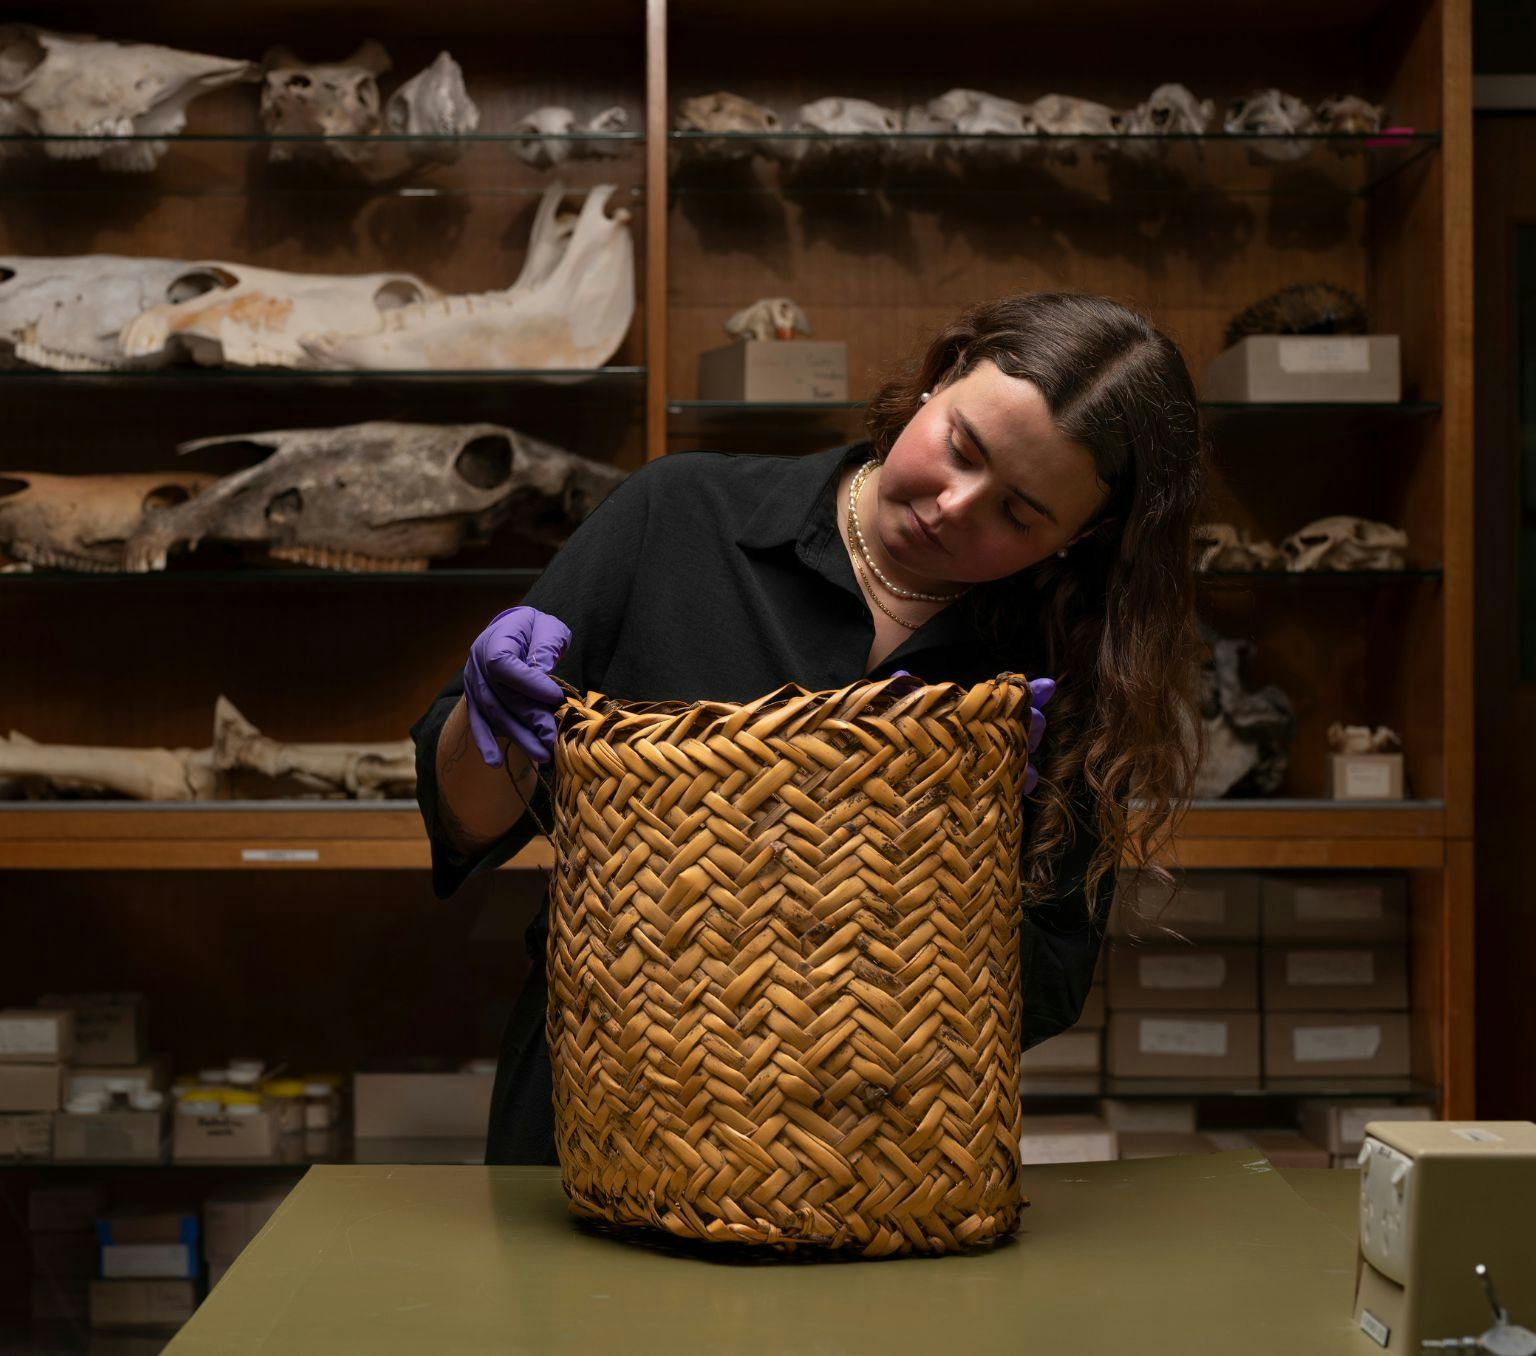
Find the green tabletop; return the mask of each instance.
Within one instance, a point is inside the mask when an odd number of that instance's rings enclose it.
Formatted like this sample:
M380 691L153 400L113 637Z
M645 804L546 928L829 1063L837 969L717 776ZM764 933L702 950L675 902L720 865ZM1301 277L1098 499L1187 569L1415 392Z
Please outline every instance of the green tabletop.
M568 1214L555 1169L529 1167L315 1166L166 1350L172 1356L347 1353L458 1356L462 1353L621 1353L626 1356L791 1352L799 1356L840 1356L844 1353L1136 1353L1239 1352L1314 1356L1374 1350L1352 1324L1354 1174L1280 1174L1249 1152L1205 1156L1027 1168L1022 1176L1031 1204L1016 1240L975 1255L863 1262L744 1261L734 1250L644 1247L580 1227Z

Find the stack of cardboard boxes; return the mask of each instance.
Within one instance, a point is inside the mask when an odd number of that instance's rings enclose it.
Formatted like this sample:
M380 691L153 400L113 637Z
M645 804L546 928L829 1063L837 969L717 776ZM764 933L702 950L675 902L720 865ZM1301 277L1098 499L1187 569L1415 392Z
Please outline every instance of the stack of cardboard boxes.
M96 1235L99 1246L99 1275L89 1283L89 1319L92 1329L155 1332L175 1331L190 1317L198 1301L197 1288L201 1265L200 1227L197 1212L178 1209L116 1207L103 1212L96 1218Z
M75 1050L74 1015L66 1009L10 1008L0 1010L0 1160L46 1160L52 1156L53 1116L63 1106L65 1066Z
M140 994L46 995L39 1004L72 1013L75 1035L75 1052L64 1078L64 1106L53 1119L53 1158L62 1162L161 1162L165 1156L166 1125L165 1092L169 1069L167 1058L148 1059L144 1002Z

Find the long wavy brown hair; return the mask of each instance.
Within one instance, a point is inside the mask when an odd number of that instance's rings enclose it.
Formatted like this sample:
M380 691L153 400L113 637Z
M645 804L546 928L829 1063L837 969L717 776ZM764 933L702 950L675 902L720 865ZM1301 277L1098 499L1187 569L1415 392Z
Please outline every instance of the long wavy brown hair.
M1168 880L1156 862L1189 802L1200 753L1196 679L1200 650L1195 614L1192 536L1205 483L1205 438L1193 382L1177 346L1139 313L1107 297L1036 291L975 305L933 337L923 352L891 373L869 403L865 422L876 454L882 460L920 406L920 393L957 380L986 360L1039 388L1060 432L1089 451L1108 496L1103 508L1063 560L1053 555L1008 578L976 586L967 596L975 625L994 642L1044 656L1045 673L1059 682L1036 758L1040 778L1023 870L1025 903L1041 904L1075 883L1057 880L1081 824L1091 824L1099 839L1082 879L1090 910L1101 918L1100 883L1122 862Z

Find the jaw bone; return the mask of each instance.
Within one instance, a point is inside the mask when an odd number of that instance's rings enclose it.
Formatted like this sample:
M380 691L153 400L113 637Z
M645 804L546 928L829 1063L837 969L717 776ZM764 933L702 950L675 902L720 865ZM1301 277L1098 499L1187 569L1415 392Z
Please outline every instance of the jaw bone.
M603 209L616 186L602 183L591 189L576 217L556 213L566 187L557 181L545 192L535 217L524 267L514 285L502 291L450 297L400 308L382 315L371 329L349 331L339 328L301 342L315 366L343 369L523 368L597 368L613 355L629 330L635 304L633 250L627 209L619 208L610 217Z

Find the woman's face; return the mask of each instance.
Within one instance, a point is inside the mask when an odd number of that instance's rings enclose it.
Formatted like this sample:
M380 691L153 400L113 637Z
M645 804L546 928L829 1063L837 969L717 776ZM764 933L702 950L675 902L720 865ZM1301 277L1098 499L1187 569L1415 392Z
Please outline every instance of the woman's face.
M1097 477L1090 451L1066 438L1056 429L1040 391L1028 380L1008 376L986 360L960 379L938 389L908 423L887 455L878 476L877 526L884 553L912 578L977 583L1003 578L1034 564L1071 542L1107 499L1108 488ZM913 518L914 513L938 540L927 538Z

